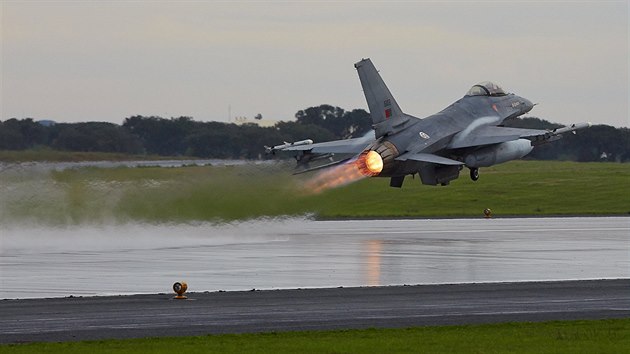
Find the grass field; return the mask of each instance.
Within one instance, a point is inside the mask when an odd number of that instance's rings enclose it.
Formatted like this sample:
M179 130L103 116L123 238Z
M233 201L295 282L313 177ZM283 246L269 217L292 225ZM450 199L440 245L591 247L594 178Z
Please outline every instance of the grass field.
M523 161L516 161L481 170L481 180L472 182L465 172L448 186L424 186L417 179L407 178L402 189L389 188L387 178L372 178L314 195L304 188L308 175L292 176L290 165L194 166L175 168L146 167L142 168L82 168L59 171L10 168L0 171L0 221L37 221L41 223L69 224L87 222L99 223L136 221L157 222L224 221L253 218L310 215L319 218L437 217L481 217L484 208L492 208L495 217L520 215L531 216L560 215L630 215L630 164Z
M173 338L156 338L125 340L112 340L81 342L21 344L0 346L0 351L13 354L30 353L122 353L274 353L282 352L291 353L568 353L630 353L630 319L614 320L546 322L542 323L517 323L482 325L430 327L421 327L405 329L380 329L300 332L204 336Z

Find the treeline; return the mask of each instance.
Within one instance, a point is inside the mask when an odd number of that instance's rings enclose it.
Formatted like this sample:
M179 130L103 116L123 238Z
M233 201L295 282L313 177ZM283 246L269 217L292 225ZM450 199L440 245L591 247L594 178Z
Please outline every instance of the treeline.
M280 122L271 127L261 127L253 123L239 125L230 123L194 121L191 117L164 118L158 117L133 116L125 119L122 125L100 122L41 124L29 118L20 120L13 118L0 123L0 150L22 150L46 147L58 150L90 152L106 152L211 158L252 159L264 158L264 145L273 145L288 141L311 139L318 142L362 136L371 130L371 121L368 113L361 109L349 111L328 104L301 110L295 114L296 120L291 122ZM630 161L630 129L613 127L605 125L597 125L590 128L578 131L577 135L569 134L559 141L539 146L527 157L534 159L586 161L610 161L625 162ZM506 126L539 129L551 129L561 126L536 118L518 118L504 122Z
M254 123L238 124L215 122L198 122L189 117L180 117L167 119L159 117L133 116L125 119L122 125L101 122L41 124L29 118L20 120L13 118L0 123L0 150L20 150L46 147L58 150L92 152L106 152L211 158L254 159L264 157L264 145L280 144L285 141L312 139L316 141L324 141L361 136L371 130L371 121L368 113L361 109L349 111L328 105L321 105L296 112L296 121L278 123L271 127L261 127Z

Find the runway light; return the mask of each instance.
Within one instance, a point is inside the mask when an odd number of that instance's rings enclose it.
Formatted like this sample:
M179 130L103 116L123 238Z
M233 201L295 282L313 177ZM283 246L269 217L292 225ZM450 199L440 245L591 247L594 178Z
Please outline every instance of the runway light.
M491 209L487 208L485 210L484 208L483 214L484 212L484 217L487 218L491 218L492 214L492 213Z
M188 297L183 294L187 291L187 283L185 282L175 282L173 285L173 289L176 294L178 294L173 298L176 299L188 299L186 298Z

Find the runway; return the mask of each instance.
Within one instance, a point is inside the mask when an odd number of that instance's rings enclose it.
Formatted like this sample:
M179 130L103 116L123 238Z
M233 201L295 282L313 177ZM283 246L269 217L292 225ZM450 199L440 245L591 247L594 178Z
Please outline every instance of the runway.
M380 327L406 327L410 326L579 319L630 318L630 279L620 280L514 283L434 285L385 287L198 293L189 295L192 300L171 300L168 294L103 297L12 300L0 301L0 343L43 341L67 341L112 338L129 338L153 336L201 335L211 333L228 333Z
M429 220L371 220L315 221L301 218L253 221L227 224L161 224L79 225L65 228L3 224L0 254L0 298L27 298L155 293L168 292L174 281L188 281L190 291L311 288L457 283L500 282L630 278L630 217L577 217L573 218L455 219Z
M1 297L16 299L0 301L0 342L47 341L294 330L383 327L470 323L630 317L630 217L609 217L605 218L562 218L316 221L301 218L253 221L230 224L194 224L160 225L138 224L106 225L81 225L67 228L15 225L3 225L2 249L0 255ZM192 301L170 300L173 281L188 281ZM142 294L146 295L82 297L88 295ZM253 289L292 289L294 290L237 291Z

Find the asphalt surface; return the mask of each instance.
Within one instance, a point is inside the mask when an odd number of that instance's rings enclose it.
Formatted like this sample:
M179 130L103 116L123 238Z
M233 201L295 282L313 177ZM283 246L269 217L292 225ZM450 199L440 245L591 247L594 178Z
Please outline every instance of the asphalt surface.
M395 327L523 321L620 318L630 318L630 279L611 280L435 285L259 291L237 292L192 293L189 300L172 300L169 294L102 297L7 300L0 301L0 343L43 341L70 341L95 339L158 336L200 335L211 333L228 333L380 327Z
M502 282L630 278L630 217L508 218L480 219L315 221L301 218L264 220L225 224L200 223L196 224L115 224L56 227L40 225L0 225L0 299L133 294L168 292L174 281L187 281L190 291L316 288L452 283Z

